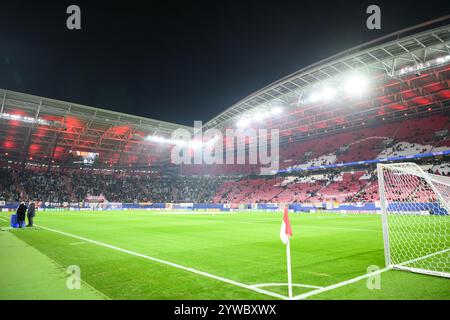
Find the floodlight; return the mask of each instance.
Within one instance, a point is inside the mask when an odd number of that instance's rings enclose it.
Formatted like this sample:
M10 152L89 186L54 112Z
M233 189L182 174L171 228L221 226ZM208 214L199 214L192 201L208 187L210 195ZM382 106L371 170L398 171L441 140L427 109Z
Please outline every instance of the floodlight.
M257 112L256 114L255 112L254 118L257 122L261 122L266 118L267 114L268 113L262 112Z
M351 96L359 96L363 94L367 91L368 86L368 82L367 78L361 75L353 75L345 81L344 87L345 93Z
M327 100L331 100L335 97L337 93L336 89L330 87L326 87L321 91L321 95L323 99Z
M308 101L313 103L318 101L320 100L320 96L319 93L315 92L311 93L308 99Z
M248 119L244 118L240 119L237 123L237 126L240 128L245 128L249 126L250 125L250 121Z
M278 115L282 112L282 108L280 107L276 107L272 109L271 112L273 115Z
M166 141L167 140L163 137L159 136L148 136L146 139L153 142L160 143L165 143Z

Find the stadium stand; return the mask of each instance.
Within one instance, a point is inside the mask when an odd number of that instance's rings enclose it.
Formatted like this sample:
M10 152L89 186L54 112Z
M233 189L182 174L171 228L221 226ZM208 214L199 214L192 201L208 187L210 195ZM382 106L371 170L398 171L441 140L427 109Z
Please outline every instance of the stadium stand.
M294 145L284 149L280 152L280 159L289 159L281 162L284 164L289 163L284 167L295 168L299 168L311 166L350 162L395 156L406 156L425 153L432 151L448 150L450 144L448 140L442 141L434 141L433 136L436 131L447 129L450 118L446 115L436 115L421 119L412 120L406 119L399 123L395 122L372 128L364 128L350 132L345 132L323 138L315 139ZM387 148L384 147L383 143L390 140L394 141L394 145Z
M431 172L432 173L433 173L446 176L450 176L450 164L448 163L442 163L444 164L439 164L432 167Z
M20 199L32 199L45 202L61 203L66 202L80 202L91 196L98 196L103 195L107 201L132 203L138 201L163 202L192 202L201 203L209 201L215 194L219 185L223 182L224 178L216 177L212 179L205 177L177 177L141 176L137 175L131 176L115 175L111 174L89 173L73 170L69 172L59 171L49 171L44 173L33 170L14 171L10 169L0 169L0 200L11 201L16 201ZM15 177L20 181L19 186L15 182Z
M268 177L270 178L252 177L231 178L224 176L170 176L120 175L96 173L90 173L74 170L69 172L65 171L51 170L44 173L33 170L18 171L2 168L0 172L0 200L7 201L17 201L21 199L32 199L45 202L80 202L91 196L104 196L107 201L130 203L148 201L158 203L172 202L217 203L262 203L273 202L286 203L309 202L373 202L378 200L378 184L376 180L376 174L370 170L363 170L346 172L320 173L302 173L302 176L296 175ZM435 174L450 176L450 163L445 163L422 165L423 169Z
M4 168L0 170L0 201L16 201L20 199L32 199L49 202L80 202L91 196L104 196L107 201L128 203L143 202L165 203L170 202L202 203L211 202L215 203L320 202L373 202L378 200L378 186L373 168L336 170L329 172L296 172L291 174L266 177L251 175L260 169L257 165L191 165L182 167L181 175L169 175L124 173L113 170L102 171L69 169L42 166L12 169ZM281 167L295 169L379 158L416 155L430 152L449 150L450 140L445 137L436 141L435 132L448 129L449 116L440 114L414 120L404 119L400 122L387 123L380 126L363 128L288 144L280 150ZM450 176L450 163L439 161L431 164L423 165L424 169L430 172Z
M283 182L284 189L278 196L278 200L281 202L291 203L292 202L305 202L308 198L312 196L320 189L325 185L329 175L319 174L313 174L308 176L300 177L287 177Z
M20 196L20 195L15 184L13 177L12 170L3 168L0 168L0 200L5 201L15 201L19 200Z
M80 202L91 196L104 196L108 201L130 203L147 201L154 202L236 203L255 203L278 202L282 203L311 202L373 202L378 200L378 185L375 172L368 170L363 170L352 172L338 172L321 174L317 173L305 173L301 176L277 176L268 178L254 177L243 177L239 179L227 177L167 176L124 175L104 174L92 172L88 173L74 170L70 172L51 170L44 173L33 170L16 171L4 167L0 172L0 200L7 201L16 201L20 199L33 199L46 202ZM446 163L423 165L423 169L431 173L450 176L450 163Z
M339 163L343 163L396 156L406 156L447 150L450 146L450 140L435 140L434 136L435 132L447 129L450 119L449 115L441 114L411 120L406 118L399 122L386 123L375 127L365 127L322 137L308 139L298 142L292 142L280 147L280 169L295 169ZM259 172L260 166L256 165L184 165L182 171L183 175L198 175L207 174L211 175L250 174Z
M311 202L327 201L338 202L345 202L345 200L353 196L363 188L363 186L367 184L367 180L360 178L365 176L367 172L344 172L336 175L322 188L317 191L315 196L309 198L308 200Z

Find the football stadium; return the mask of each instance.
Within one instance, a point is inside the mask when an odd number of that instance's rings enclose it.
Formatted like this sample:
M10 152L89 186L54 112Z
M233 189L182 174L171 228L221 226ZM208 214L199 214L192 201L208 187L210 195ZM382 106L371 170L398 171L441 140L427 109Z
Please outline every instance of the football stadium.
M269 300L342 299L349 300L450 299L450 26L448 16L431 22L405 29L347 50L303 68L251 94L203 124L188 126L108 110L0 88L0 299L175 300ZM198 161L197 154L209 154L215 161ZM262 150L271 155L269 161L260 161ZM189 137L184 141L176 135L181 132Z

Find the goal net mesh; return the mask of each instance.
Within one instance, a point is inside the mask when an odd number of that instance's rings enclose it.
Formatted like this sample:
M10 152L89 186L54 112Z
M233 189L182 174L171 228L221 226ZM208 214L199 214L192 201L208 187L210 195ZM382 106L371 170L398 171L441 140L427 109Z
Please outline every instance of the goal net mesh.
M383 217L383 228L385 245L386 263L394 268L442 276L450 277L450 212L449 208L450 202L450 178L427 173L414 163L393 164L379 165L378 170L381 206Z

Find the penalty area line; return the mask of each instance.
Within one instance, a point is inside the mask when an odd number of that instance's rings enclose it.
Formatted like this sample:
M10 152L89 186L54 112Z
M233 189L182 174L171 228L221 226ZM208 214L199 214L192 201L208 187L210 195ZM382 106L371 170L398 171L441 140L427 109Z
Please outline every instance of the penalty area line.
M166 265L186 271L209 278L229 284L252 291L269 296L285 300L289 297L269 291L226 278L218 276L205 272L192 268L160 259L142 254L129 250L97 241L65 232L40 225L35 225L38 227L49 231L67 236L91 243L108 248L125 253L142 258L155 262Z

